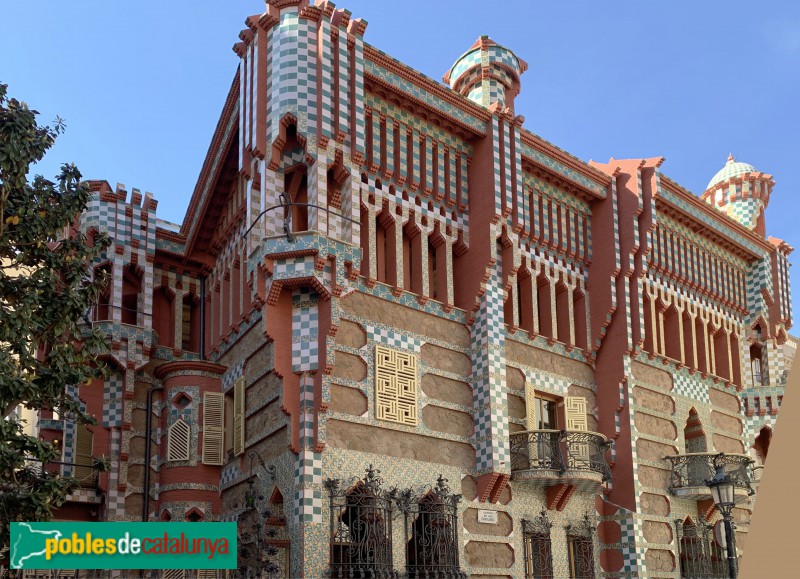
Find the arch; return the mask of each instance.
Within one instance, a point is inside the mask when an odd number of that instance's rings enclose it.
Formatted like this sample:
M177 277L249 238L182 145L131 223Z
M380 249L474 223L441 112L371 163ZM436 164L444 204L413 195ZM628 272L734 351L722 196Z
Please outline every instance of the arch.
M152 321L153 329L158 334L158 344L172 349L175 345L175 292L170 288L166 286L162 286L154 290L152 311L153 315Z
M189 511L187 511L184 517L186 521L191 522L201 522L205 520L205 514L200 510L196 507L192 507Z

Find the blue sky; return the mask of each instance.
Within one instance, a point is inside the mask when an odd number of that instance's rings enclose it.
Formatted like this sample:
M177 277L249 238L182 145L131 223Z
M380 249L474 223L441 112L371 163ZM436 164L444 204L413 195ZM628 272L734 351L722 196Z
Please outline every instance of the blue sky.
M582 159L664 156L663 173L698 194L730 154L774 176L776 184L767 214L767 232L800 249L796 182L800 184L800 2L724 0L658 2L649 0L569 1L448 2L343 0L337 4L369 22L365 40L437 81L478 36L486 33L529 63L515 111L526 117L525 127ZM10 94L31 104L47 122L60 114L69 126L38 170L52 176L61 162L75 162L87 178L102 179L153 192L159 202L160 217L181 222L238 61L231 49L247 15L263 12L263 0L185 0L121 2L95 1L0 0L0 81L8 83ZM800 311L800 269L793 267L795 312Z

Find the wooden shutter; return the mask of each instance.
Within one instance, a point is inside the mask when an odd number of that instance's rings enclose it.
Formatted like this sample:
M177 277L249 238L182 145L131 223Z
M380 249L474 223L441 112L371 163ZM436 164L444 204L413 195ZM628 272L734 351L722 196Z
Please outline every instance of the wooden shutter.
M224 459L224 394L216 392L205 392L203 400L203 431L202 460L204 464L213 465L223 465Z
M76 425L75 446L75 464L77 465L74 470L74 477L79 480L88 480L94 475L92 450L93 452L93 434L86 426L80 425Z
M238 456L243 454L245 449L245 392L244 377L240 377L234 384L234 439L233 443L234 449L234 455Z
M566 430L574 430L583 431L588 430L587 409L585 397L565 397L564 402L566 425Z
M167 445L167 460L172 461L189 460L190 456L189 450L191 430L190 426L183 419L179 419L168 428Z
M167 569L162 571L162 575L163 579L186 579L186 571L181 569Z
M536 415L536 401L534 387L530 384L525 384L526 424L527 430L535 430L537 426Z

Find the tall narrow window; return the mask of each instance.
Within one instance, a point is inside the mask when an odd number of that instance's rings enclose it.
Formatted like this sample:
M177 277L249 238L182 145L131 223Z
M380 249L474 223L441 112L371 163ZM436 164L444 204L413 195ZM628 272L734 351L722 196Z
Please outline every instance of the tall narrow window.
M567 540L570 574L571 579L594 579L595 575L595 568L593 542L593 538L594 532L593 525L587 513L581 522L576 524L569 524L567 527Z
M406 566L408 579L420 579L434 577L464 577L459 568L458 543L460 535L457 516L459 496L451 494L446 480L440 476L435 488L421 497L412 500L401 508L404 516L406 539Z
M549 337L553 337L551 300L550 283L548 279L544 273L540 273L537 277L537 311L539 326L539 333L544 336Z
M141 291L142 275L140 269L133 265L129 265L123 272L122 297L122 310L121 319L122 323L130 325L139 325L139 295Z
M192 294L186 294L183 299L182 306L182 341L181 346L182 350L189 352L199 352L200 325L199 314L199 298Z
M217 392L205 392L203 399L203 429L202 460L204 464L213 465L222 465L224 462L223 450L224 440L224 426L223 422L224 416L224 394Z
M754 386L763 386L766 382L762 364L764 356L762 344L756 343L750 347L750 358L751 374Z
M433 299L439 299L438 276L437 248L432 241L431 237L428 237L427 243L428 245L427 249L428 253L428 272L429 296Z
M160 287L154 291L153 300L153 329L158 336L158 345L171 348L175 346L175 324L174 295L170 289L165 287Z
M538 517L529 520L523 519L522 523L524 546L525 579L554 579L552 557L551 532L552 525L543 509Z

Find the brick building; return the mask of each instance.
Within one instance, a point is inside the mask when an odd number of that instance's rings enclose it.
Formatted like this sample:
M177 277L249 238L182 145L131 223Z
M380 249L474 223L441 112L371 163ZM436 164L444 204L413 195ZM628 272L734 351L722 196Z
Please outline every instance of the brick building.
M787 244L767 235L764 214L774 183L769 175L731 157L699 197L662 174L660 157L585 163L530 132L513 104L528 65L510 50L483 36L436 82L364 42L367 23L326 1L268 0L265 13L249 17L234 49L241 59L182 225L160 220L154 197L100 180L80 226L108 232L115 242L97 268L109 268L114 281L92 315L112 342L111 378L74 390L101 422L88 430L42 415L40 435L62 442L66 472L86 472L87 456L110 456L112 469L87 483L58 514L59 518L106 520L242 520L259 496L270 516L254 519L270 552L255 551L291 577L347 576L355 568L421 576L428 569L479 577L672 577L691 576L698 564L717 571L722 552L710 526L718 521L706 485L717 453L738 481L737 545L744 548L760 465L765 457L793 350Z

